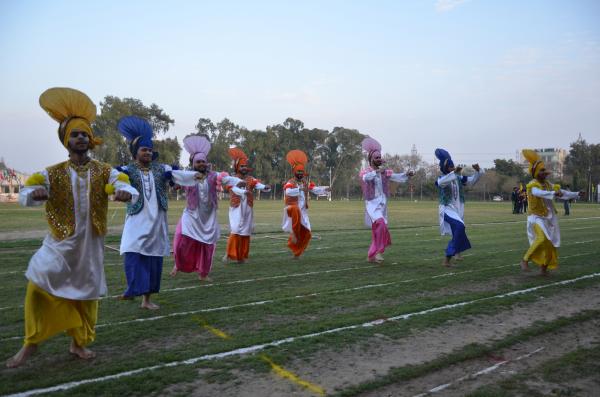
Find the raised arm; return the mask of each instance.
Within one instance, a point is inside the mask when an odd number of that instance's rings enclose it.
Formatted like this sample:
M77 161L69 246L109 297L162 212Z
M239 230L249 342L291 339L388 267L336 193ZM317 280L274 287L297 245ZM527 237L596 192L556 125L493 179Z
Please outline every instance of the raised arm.
M445 175L439 177L437 181L438 186L443 187L451 184L453 182L452 181L456 180L456 175L453 171Z
M408 173L391 173L390 178L391 181L401 183L406 183L411 175Z
M362 180L366 182L375 179L377 175L377 172L374 170L370 170L372 171L366 171L363 173L362 174Z
M482 170L480 170L470 176L467 177L465 185L470 186L471 186L477 183L478 181L484 173L484 171Z
M556 192L553 190L544 190L537 187L533 187L531 191L532 195L545 199L548 199L550 200L556 197Z

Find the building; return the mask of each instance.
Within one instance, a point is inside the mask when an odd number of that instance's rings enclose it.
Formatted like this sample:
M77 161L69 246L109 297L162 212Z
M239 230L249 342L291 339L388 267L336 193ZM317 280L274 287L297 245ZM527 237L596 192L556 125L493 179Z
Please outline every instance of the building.
M565 149L557 148L544 148L542 149L532 149L541 155L540 156L544 162L548 170L552 172L552 180L562 180L564 176L566 162L567 152ZM528 170L529 164L527 161L522 155L522 151L519 151L519 161L526 173Z
M29 175L23 173L15 170L5 165L4 160L0 160L0 202L14 202L18 201L18 196L19 192Z

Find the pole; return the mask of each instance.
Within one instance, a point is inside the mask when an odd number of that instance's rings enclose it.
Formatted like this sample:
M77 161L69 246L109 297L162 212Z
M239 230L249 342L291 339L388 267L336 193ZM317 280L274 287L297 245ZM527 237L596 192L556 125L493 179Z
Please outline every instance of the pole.
M332 199L332 169L330 165L329 170L329 200L331 203Z

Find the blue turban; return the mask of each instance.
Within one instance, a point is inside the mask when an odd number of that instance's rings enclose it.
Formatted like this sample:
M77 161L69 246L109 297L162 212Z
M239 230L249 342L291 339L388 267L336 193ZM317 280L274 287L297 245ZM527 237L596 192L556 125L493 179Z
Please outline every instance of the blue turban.
M454 164L449 153L446 150L439 148L435 150L435 155L439 160L439 165L440 169L443 174L447 174L449 173L448 168L454 166Z
M153 133L151 125L145 119L135 116L128 116L121 118L118 124L118 130L127 140L129 144L129 148L132 155L135 158L139 148L144 147L153 148L153 140L152 142Z

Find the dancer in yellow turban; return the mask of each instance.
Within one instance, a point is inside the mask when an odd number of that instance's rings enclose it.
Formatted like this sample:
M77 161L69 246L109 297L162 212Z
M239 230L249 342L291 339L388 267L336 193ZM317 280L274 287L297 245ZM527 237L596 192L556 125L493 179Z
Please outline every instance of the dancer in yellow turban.
M20 204L30 206L46 201L46 212L50 230L41 247L31 258L26 274L28 281L25 303L25 333L24 344L18 353L7 361L7 367L17 367L23 364L37 348L38 344L60 332L65 331L72 337L69 352L83 359L90 359L96 355L85 346L94 341L99 297L106 294L107 290L103 267L104 251L104 238L107 228L108 195L114 194L115 201L129 201L139 193L129 185L128 178L107 164L91 159L88 155L89 150L102 142L94 136L91 124L96 115L96 107L84 93L70 88L51 88L40 95L40 106L59 123L58 137L69 153L69 160L49 167L29 178L19 196Z
M561 189L559 185L550 183L547 178L550 173L539 155L535 151L525 149L523 154L530 164L529 172L534 179L527 184L527 193L529 204L529 215L527 221L527 233L530 245L520 264L523 271L529 271L528 264L530 260L540 266L540 275L547 275L547 270L556 268L558 264L558 254L557 249L560 245L560 233L558 221L553 203L554 198L566 200L583 197L584 192L572 192Z

